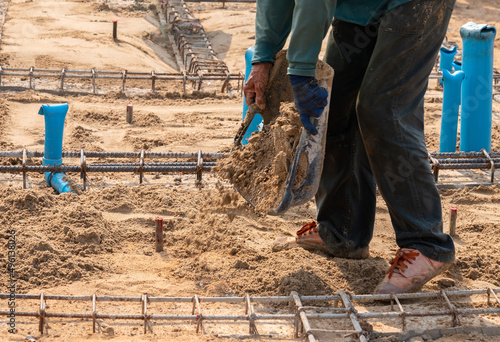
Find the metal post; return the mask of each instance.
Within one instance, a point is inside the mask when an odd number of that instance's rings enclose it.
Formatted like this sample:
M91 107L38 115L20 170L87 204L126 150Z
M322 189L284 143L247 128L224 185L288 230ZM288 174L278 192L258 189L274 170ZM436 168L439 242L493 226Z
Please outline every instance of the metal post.
M451 207L450 210L450 216L449 231L449 235L453 237L455 236L456 230L457 209L456 207Z
M127 123L131 124L133 120L133 106L132 104L128 104L126 110L126 119Z
M113 21L113 39L116 40L117 38L117 20L113 20L112 23Z
M26 168L27 154L27 150L25 147L22 152L23 154L22 158L23 176L23 189L26 189Z
M155 234L156 248L156 252L162 252L163 250L163 219L161 218L156 218L155 221Z

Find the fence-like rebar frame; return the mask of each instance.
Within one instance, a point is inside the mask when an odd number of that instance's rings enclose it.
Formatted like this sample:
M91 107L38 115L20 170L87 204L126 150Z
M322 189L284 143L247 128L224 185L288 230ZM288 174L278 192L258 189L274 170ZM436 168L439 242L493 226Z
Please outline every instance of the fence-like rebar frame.
M439 171L443 169L475 169L490 170L490 182L493 183L494 179L495 169L500 167L500 152L494 152L488 153L484 148L479 152L462 152L440 153L429 153L429 158L436 183L438 181Z
M97 70L93 68L89 70L51 69L40 69L32 67L28 68L15 68L5 67L0 65L0 87L5 77L26 77L29 89L33 89L35 79L56 79L61 81L58 90L64 91L65 83L67 79L72 79L89 80L92 87L92 93L97 94L98 90L96 79L102 79L121 80L121 90L125 92L127 80L149 80L151 83L150 91L156 92L156 85L160 82L168 82L175 81L182 82L184 95L187 93L187 82L193 82L194 88L199 91L201 89L203 82L212 81L222 81L221 94L230 90L229 81L237 81L236 90L242 90L244 77L241 73L237 74L229 74L231 73L217 75L213 74L203 74L182 72L180 73L163 73L154 71L148 72L140 72L123 70L121 71Z
M362 329L360 321L371 319L400 319L402 332L406 329L407 319L413 317L426 317L447 316L451 318L451 327L461 326L460 316L488 314L500 314L500 288L489 287L486 289L464 290L456 291L424 292L399 294L363 295L353 295L341 290L334 295L316 296L302 296L294 291L288 296L261 297L246 295L242 297L209 297L201 298L197 295L190 297L150 297L146 294L136 297L90 295L86 296L31 294L15 294L16 299L40 300L39 311L33 312L16 310L15 315L21 317L36 317L39 321L39 331L43 334L48 318L66 318L91 319L94 334L100 319L133 320L143 321L144 333L153 332L152 321L191 322L196 323L196 333L202 331L204 322L233 321L248 321L250 335L258 335L257 322L293 320L295 338L303 336L310 342L316 341L316 334L339 334L345 336L357 337L361 342L368 342L368 332ZM46 305L47 300L74 301L87 301L92 307L92 313L76 313L48 312ZM140 302L141 314L120 314L98 313L97 302ZM191 314L171 315L149 314L148 303L192 303ZM203 314L201 303L245 303L245 313L229 315ZM256 312L253 303L291 303L294 309L291 314L260 314ZM417 300L440 299L444 305L444 309L429 308L423 311L406 311L401 302L408 299ZM487 295L487 308L457 308L452 301L453 297L470 297L474 295ZM351 321L353 329L349 330L333 329L313 329L310 323L315 319L322 320L326 319L335 320L346 319ZM371 302L371 312L359 312L355 305ZM303 302L333 302L333 306L304 306ZM377 307L384 308L390 301L390 311L373 312ZM7 316L13 313L9 310L0 310L0 316ZM1 299L9 299L11 294L0 294Z
M196 173L196 181L202 181L202 172L210 172L216 165L216 160L229 155L229 153L204 153L200 151L191 153L157 152L147 152L143 149L139 152L87 152L83 150L70 152L63 152L62 156L66 158L80 158L80 165L72 165L47 166L39 165L27 165L27 158L43 157L43 151L30 151L24 149L20 151L0 151L0 158L22 158L22 165L0 165L0 173L23 173L23 188L27 189L27 172L79 172L83 183L83 191L87 189L87 174L98 172L131 172L140 175L139 181L142 185L144 173L153 172L173 172ZM469 169L490 170L490 182L494 183L495 168L500 167L500 152L493 152L489 153L484 149L478 152L432 153L428 155L435 181L438 182L439 171L445 169ZM122 163L108 163L102 162L87 164L87 158L134 158L139 159L137 163L126 162ZM191 159L194 161L181 162L177 161L165 163L152 162L148 163L145 158Z
M0 165L0 173L23 173L23 188L26 189L27 185L27 172L76 172L80 173L83 184L82 190L86 192L87 184L87 174L94 172L132 172L139 175L139 183L142 184L145 172L177 172L192 173L196 174L196 181L201 182L203 172L209 172L216 164L214 160L224 157L225 153L204 153L200 150L194 153L156 152L146 152L144 149L139 152L86 152L82 149L76 152L63 152L62 156L66 158L80 158L80 165L63 165L55 166L33 165L27 165L27 158L43 157L44 153L40 151L30 151L23 149L22 151L12 152L0 152L0 158L22 158L22 165ZM87 157L92 158L138 158L138 163L97 163L87 164ZM191 162L147 163L145 158L149 158L192 159L196 160Z
M201 75L226 76L229 72L227 66L223 61L219 60L205 31L201 23L190 11L183 0L162 0L160 3L160 9L166 21L166 31L173 36L175 44L174 48L174 52L178 53L181 60L183 69L189 73L196 73Z

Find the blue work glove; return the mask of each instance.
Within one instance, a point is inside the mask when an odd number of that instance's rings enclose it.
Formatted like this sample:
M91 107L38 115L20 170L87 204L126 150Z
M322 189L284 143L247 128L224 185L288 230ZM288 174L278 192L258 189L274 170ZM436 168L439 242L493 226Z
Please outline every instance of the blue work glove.
M309 133L316 135L318 132L311 122L309 117L313 117L317 118L321 116L324 108L328 102L328 93L326 89L319 86L315 77L309 76L305 76L289 75L289 76L293 90L295 101L295 105L300 115L300 119L303 126Z

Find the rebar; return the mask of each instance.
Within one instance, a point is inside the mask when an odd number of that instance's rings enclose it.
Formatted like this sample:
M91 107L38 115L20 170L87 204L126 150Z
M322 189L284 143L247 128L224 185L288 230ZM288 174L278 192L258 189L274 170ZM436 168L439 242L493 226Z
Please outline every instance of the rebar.
M225 77L229 74L229 70L227 66L223 61L219 60L205 31L199 20L194 17L187 7L183 0L161 0L160 7L166 26L165 31L169 33L173 38L173 48L182 64L182 69L190 73L195 73L199 75L198 86L198 90L201 89L202 83L210 77ZM224 83L223 89L230 90L228 84Z
M357 336L360 342L366 342L368 332L363 330L359 320L376 319L388 319L401 318L403 332L406 328L406 317L424 317L447 316L452 317L452 326L460 325L459 316L468 315L493 314L500 314L500 301L498 297L500 288L489 288L485 289L431 292L397 294L363 295L351 295L341 290L337 294L324 296L302 296L295 292L287 296L262 297L246 295L242 297L206 297L201 300L197 295L190 297L150 297L144 294L139 297L107 296L100 296L93 294L88 296L32 294L16 294L16 300L41 300L38 312L30 311L15 311L16 316L25 317L36 317L39 321L39 330L42 335L48 318L65 318L92 319L93 333L98 319L140 320L144 321L144 333L153 332L152 321L172 321L179 322L192 321L196 323L196 332L201 331L203 322L212 321L249 321L249 334L258 334L257 323L271 320L294 321L294 338L302 334L311 342L316 341L315 334L321 333L340 334L347 336ZM58 300L74 302L79 301L87 301L92 304L92 313L74 313L48 312L46 304L47 300ZM141 314L103 314L97 312L97 302L136 302L141 303ZM191 314L168 315L149 314L148 309L148 303L192 303ZM201 307L201 303L245 303L245 314L203 314ZM432 299L444 299L446 309L436 309L432 305L428 310L420 311L405 311L400 300L411 299ZM265 303L292 302L295 307L295 313L285 314L259 314L255 312L252 303ZM342 330L333 330L313 329L310 324L310 319L350 319L354 329ZM450 298L469 296L474 295L487 295L487 301L489 308L467 308L457 309ZM376 308L372 306L370 312L358 312L355 307L354 302L361 303L367 302L386 305L390 300L390 312L383 308ZM343 302L344 308L328 307L303 306L303 301L325 303L326 301ZM9 310L0 310L0 316L7 316L13 312ZM2 293L0 299L8 299L12 294ZM394 310L393 301L397 303L397 311ZM489 298L494 296L495 302L491 303Z
M86 152L82 149L78 151L63 152L62 156L68 158L76 158L80 157L80 165L59 165L55 166L39 165L26 165L27 157L42 157L45 155L40 151L30 151L24 149L21 151L8 151L0 152L0 158L18 158L22 157L22 165L0 165L0 173L17 173L22 172L23 176L23 188L26 189L26 180L27 172L79 172L83 181L83 191L86 191L87 185L87 173L94 172L131 172L139 174L139 183L142 184L145 172L184 172L195 173L197 184L201 186L202 176L203 172L211 171L216 165L216 161L204 161L204 159L217 159L228 155L224 153L204 153L200 150L194 153L156 152L147 152L143 150L139 152ZM106 163L100 162L87 164L87 157L106 158L139 158L139 163L133 163L127 162L121 163ZM169 162L165 163L155 162L145 162L146 158L167 158L180 159L187 158L197 160L192 162Z
M93 158L138 158L141 156L141 152L118 152L84 151L62 151L62 157L67 158L80 158L83 152L86 157ZM144 152L144 156L147 158L198 158L198 152ZM0 158L22 158L23 154L23 150L19 151L0 151ZM227 153L202 153L201 154L203 158L221 158L228 155ZM28 158L43 157L45 152L41 151L31 151L27 150L26 153Z
M227 86L227 81L237 81L239 90L240 82L244 80L244 76L240 73L236 74L230 73L227 67L222 72L201 74L197 71L193 72L165 73L153 71L149 72L140 72L123 70L121 71L97 70L93 68L89 70L72 70L64 68L60 69L25 68L11 68L0 65L0 86L2 86L2 80L6 77L27 77L29 80L29 89L33 89L35 79L40 79L47 78L60 80L59 90L63 91L66 80L70 79L91 80L93 93L97 93L96 79L122 80L121 90L125 91L127 80L149 80L151 85L148 89L155 93L158 82L183 81L184 94L186 91L185 82L191 81L199 84L196 90L200 90L200 86L203 81L222 81L221 92L227 92L230 90ZM5 87L5 80L3 85Z
M80 172L85 192L86 186L86 177L88 172L132 172L140 174L140 183L142 183L144 172L186 172L195 173L197 181L202 181L202 171L209 171L216 166L216 160L229 155L229 153L204 153L200 151L192 153L160 152L147 152L143 150L139 152L93 152L75 151L63 152L62 156L66 158L80 158L80 165L64 165L56 166L26 165L27 158L43 157L43 151L29 151L25 149L21 151L0 151L0 158L22 158L22 165L0 165L0 173L9 173L23 172L23 188L26 188L26 172ZM500 152L488 153L484 149L480 152L431 153L428 156L436 182L437 183L440 169L467 169L490 170L490 183L494 182L495 169L500 167ZM92 158L138 158L140 163L128 162L120 163L114 162L110 163L100 162L89 164L85 161L87 157ZM163 163L155 162L147 163L144 158L168 158L179 159L184 158L197 160L190 162L177 162Z
M479 152L455 152L433 153L429 153L428 157L430 161L435 180L437 183L440 169L490 169L490 183L494 183L494 177L495 169L500 166L500 152L493 152L489 153L483 149Z

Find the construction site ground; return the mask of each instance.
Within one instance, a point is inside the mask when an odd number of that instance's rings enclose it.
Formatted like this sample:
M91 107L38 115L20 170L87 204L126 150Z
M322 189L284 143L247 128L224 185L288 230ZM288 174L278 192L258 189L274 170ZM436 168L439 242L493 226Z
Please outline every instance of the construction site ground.
M231 187L212 174L204 173L202 186L195 186L195 174L146 174L143 184L139 185L139 175L126 173L90 173L86 192L57 195L45 182L41 174L29 173L27 189L22 189L22 174L0 174L0 246L6 246L10 230L16 231L16 292L31 294L141 296L206 297L253 296L286 296L295 291L302 295L328 295L343 290L353 294L371 294L382 278L397 248L388 210L382 198L378 195L374 237L370 246L371 256L366 260L346 260L296 248L272 252L272 243L277 237L294 235L301 226L315 219L315 201L291 209L285 215L277 217L254 211ZM190 89L184 96L180 85L163 83L156 93L120 92L102 93L43 91L40 81L35 80L35 90L26 90L27 78L3 78L0 90L0 151L42 151L44 147L44 118L36 113L42 104L69 103L64 132L63 151L103 151L212 152L229 151L241 120L242 100L239 92L221 93L217 84L207 84L197 93ZM172 51L160 30L152 1L113 2L127 6L109 6L99 1L79 1L11 0L1 36L0 65L11 67L89 69L178 72ZM441 170L439 182L446 232L448 228L450 207L457 207L456 261L450 269L424 286L423 291L479 289L500 287L500 174L491 185L489 171L451 171ZM38 319L31 317L17 317L17 334L10 334L4 315L0 319L0 340L80 341L97 340L126 341L236 341L240 340L293 341L293 322L256 323L262 337L248 336L248 323L205 324L202 334L196 334L196 323L153 324L153 333L143 334L142 322L105 320L100 333L92 333L92 320L70 319L48 319L48 329L43 336L38 331ZM200 19L220 60L224 61L232 73L244 72L244 52L254 41L255 3L187 3L193 14ZM446 39L462 45L458 29L469 20L500 27L500 11L496 0L458 0ZM427 147L430 152L438 152L442 97L434 79L425 103ZM500 336L490 336L479 329L446 335L422 333L410 340L465 341L500 341ZM416 330L450 327L450 317L409 319L408 328ZM49 301L47 311L84 312L92 310L91 303ZM98 303L99 312L140 314L140 304ZM480 316L461 318L462 324L480 327L500 327L499 315ZM148 312L191 314L189 304L151 305ZM500 103L494 102L492 151L500 152ZM0 247L0 293L8 293L7 248ZM165 244L163 253L155 252L154 230L156 217L164 218ZM202 304L201 308L210 312L244 314L244 305ZM398 334L402 330L397 320L370 323L374 331ZM287 305L256 305L256 311L269 313L290 312ZM40 302L18 299L16 311L36 311ZM500 70L500 39L496 36L494 66ZM126 104L134 105L134 122L126 123ZM422 301L407 303L424 310L434 305ZM118 19L118 40L112 40L112 22ZM459 303L466 308L486 305L472 300ZM0 159L1 164L20 164L19 158ZM30 158L27 164L41 164L41 158ZM79 173L67 175L81 185ZM107 87L120 86L109 79L104 83ZM1 300L0 310L7 310L7 300ZM397 341L396 337L384 336L378 340ZM67 159L64 163L77 163L79 159ZM326 329L332 321L317 326Z

